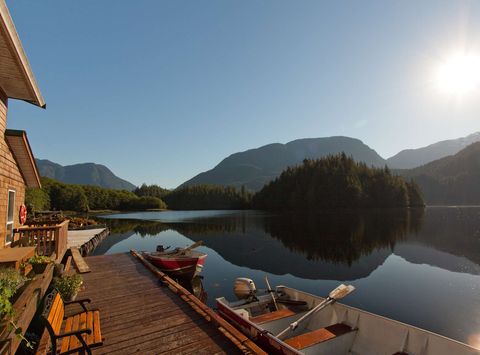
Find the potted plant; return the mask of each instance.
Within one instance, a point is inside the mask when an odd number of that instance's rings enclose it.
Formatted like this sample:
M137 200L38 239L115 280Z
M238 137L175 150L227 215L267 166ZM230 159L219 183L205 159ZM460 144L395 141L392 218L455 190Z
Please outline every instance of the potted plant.
M47 265L53 262L54 261L50 258L46 256L36 255L32 257L27 261L32 265L35 274L40 274L44 272Z
M66 301L73 301L76 297L81 286L83 282L83 280L80 274L74 274L72 275L65 275L61 277L55 277L54 280L53 285L58 291L62 297Z

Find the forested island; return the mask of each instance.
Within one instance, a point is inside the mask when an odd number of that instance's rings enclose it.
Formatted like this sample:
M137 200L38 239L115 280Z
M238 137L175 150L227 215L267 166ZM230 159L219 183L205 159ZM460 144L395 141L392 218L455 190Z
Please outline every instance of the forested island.
M416 207L425 205L421 192L416 183L411 180L407 182L404 178L392 174L388 167L382 168L369 167L364 163L358 163L344 153L337 155L332 155L317 160L305 159L302 165L288 168L277 178L265 186L253 198L252 204L254 208L272 210L314 210L336 208L369 208Z
M277 178L255 194L243 188L238 189L230 186L206 185L183 186L173 190L165 189L157 185L148 185L144 184L133 191L109 189L90 185L65 184L49 178L42 178L42 189L27 189L26 202L30 209L38 211L51 209L83 212L93 210L116 210L123 211L168 209L181 210L226 209L304 210L315 210L335 208L387 208L424 206L424 201L419 188L412 180L408 181L391 173L387 167L383 168L368 167L365 163L358 163L344 153L315 160L307 158L301 165L288 168Z

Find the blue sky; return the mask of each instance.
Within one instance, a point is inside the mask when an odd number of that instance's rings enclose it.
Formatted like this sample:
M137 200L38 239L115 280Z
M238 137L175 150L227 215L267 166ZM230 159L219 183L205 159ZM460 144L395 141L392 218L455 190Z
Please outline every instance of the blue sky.
M13 99L9 105L8 127L26 130L35 155L65 165L83 162L106 164L115 174L136 184L144 182L174 187L198 173L209 169L230 154L274 142L284 143L298 138L343 135L359 138L385 158L403 149L422 146L441 140L463 136L480 130L480 89L460 98L439 91L432 82L433 71L451 53L460 49L480 54L480 3L472 1L232 1L226 0L124 1L6 0L47 104L47 111Z

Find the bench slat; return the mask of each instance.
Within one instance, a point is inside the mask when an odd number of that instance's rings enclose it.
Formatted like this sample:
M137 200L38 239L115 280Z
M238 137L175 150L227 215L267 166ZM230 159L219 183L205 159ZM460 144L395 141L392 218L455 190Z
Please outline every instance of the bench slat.
M62 339L61 349L61 353L67 352L69 348L70 342L70 337L66 337ZM65 327L64 332L68 332L71 331L72 327L73 319L74 318L70 317L68 318L67 318Z
M50 312L47 319L50 324L53 324L54 319L58 310L59 310L59 304L61 300L61 298L59 294L57 293L55 296Z
M55 311L55 315L52 322L51 323L53 329L56 334L59 334L61 330L62 322L63 324L64 312L64 305L60 295L58 294L57 293L57 297L59 300L57 304L57 307Z
M96 344L100 344L102 343L102 339L100 325L100 316L99 311L94 311L94 330L93 328L94 334L94 343Z
M87 314L86 312L82 312L80 316L80 322L79 329L86 329L87 327L87 320L86 318ZM86 341L87 335L88 334L82 334L83 339Z
M75 349L79 347L79 342L76 336L72 336L71 338L70 336L70 343L69 350ZM80 320L80 315L75 315L74 317L73 315L73 320L72 331L74 331L78 329L79 328Z
M90 310L87 314L87 328L91 330L92 330L91 334L87 335L87 344L89 345L93 343L94 343L94 333L93 312L91 311Z

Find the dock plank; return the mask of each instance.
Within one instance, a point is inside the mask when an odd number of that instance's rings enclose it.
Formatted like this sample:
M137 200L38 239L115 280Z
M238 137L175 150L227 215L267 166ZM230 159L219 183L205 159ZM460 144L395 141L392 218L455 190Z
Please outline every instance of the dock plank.
M93 349L94 354L140 353L144 354L177 353L241 354L240 350L236 346L220 333L218 329L168 288L161 285L156 277L131 255L126 253L120 254L85 257L85 261L88 265L91 272L83 274L84 286L78 297L92 299L91 309L99 309L102 334L105 338L103 346ZM76 307L72 307L70 312L76 312Z
M72 257L74 261L78 271L82 274L84 273L88 273L91 271L88 265L80 254L79 249L77 248L71 248Z

